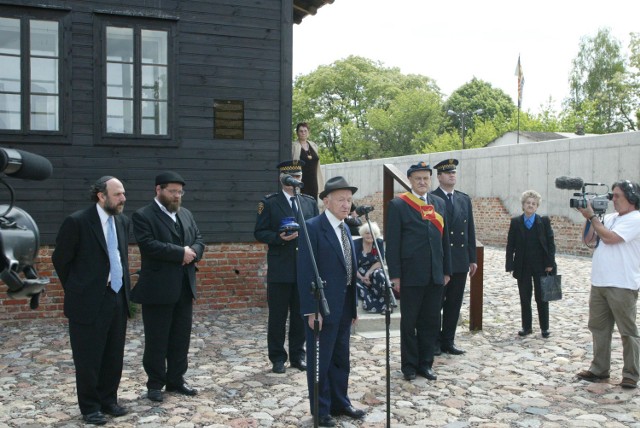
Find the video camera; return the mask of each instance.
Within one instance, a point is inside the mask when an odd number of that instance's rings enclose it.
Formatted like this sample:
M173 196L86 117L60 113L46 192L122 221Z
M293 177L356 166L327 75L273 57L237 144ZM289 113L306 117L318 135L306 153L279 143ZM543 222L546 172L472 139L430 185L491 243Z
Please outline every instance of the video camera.
M609 192L609 186L602 183L585 183L581 177L570 177L563 176L556 178L555 183L556 188L561 189L576 190L580 190L580 192L573 193L573 197L569 200L571 208L587 208L588 202L590 202L593 210L596 215L600 216L604 215L608 207L608 203L612 198L612 193ZM600 194L585 191L587 186L595 186L606 187L606 193Z
M30 309L36 309L39 305L39 296L49 282L49 278L40 278L34 266L34 262L37 256L39 248L39 230L36 223L26 211L14 206L15 200L15 193L13 188L4 181L4 175L29 180L44 180L52 174L52 164L45 158L22 150L0 148L0 174L0 184L5 186L9 190L10 196L10 205L0 205L0 278L8 287L7 293L11 299L30 298Z

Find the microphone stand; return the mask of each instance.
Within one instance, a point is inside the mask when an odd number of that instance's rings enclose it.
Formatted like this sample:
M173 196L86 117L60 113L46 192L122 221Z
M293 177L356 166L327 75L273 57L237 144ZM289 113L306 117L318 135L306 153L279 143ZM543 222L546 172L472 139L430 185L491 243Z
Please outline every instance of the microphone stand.
M311 291L314 295L316 299L316 305L314 325L314 352L315 358L313 370L314 370L314 383L313 388L314 394L313 409L313 414L314 428L319 428L319 405L318 396L319 392L320 350L320 330L319 323L320 305L322 305L322 310L326 317L330 312L328 303L324 294L324 287L325 283L320 276L308 233L302 209L300 190L300 186L294 186L294 191L300 219L299 223L304 232L305 240L311 259L312 265L316 279L311 285Z
M373 243L380 259L380 262L383 269L383 275L385 279L385 308L386 344L386 401L387 427L391 427L390 416L391 415L390 408L390 391L391 387L390 382L390 339L391 307L397 307L397 302L392 292L393 285L390 281L387 267L385 262L382 258L382 254L378 245L377 240L373 235L371 224L369 217L368 212L365 212L364 215L373 238Z

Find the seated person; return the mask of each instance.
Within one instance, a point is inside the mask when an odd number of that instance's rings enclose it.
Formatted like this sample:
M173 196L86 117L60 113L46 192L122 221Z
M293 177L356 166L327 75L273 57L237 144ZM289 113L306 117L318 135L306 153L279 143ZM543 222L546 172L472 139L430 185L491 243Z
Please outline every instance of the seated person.
M369 225L365 223L359 229L359 235L363 238L358 240L354 241L358 265L357 278L357 286L358 296L362 302L363 309L374 313L380 313L384 312L386 308L385 301L385 277L381 262L384 258L384 246L379 227L375 222L371 222L371 226L373 233L369 229ZM374 236L382 253L379 258L373 242Z

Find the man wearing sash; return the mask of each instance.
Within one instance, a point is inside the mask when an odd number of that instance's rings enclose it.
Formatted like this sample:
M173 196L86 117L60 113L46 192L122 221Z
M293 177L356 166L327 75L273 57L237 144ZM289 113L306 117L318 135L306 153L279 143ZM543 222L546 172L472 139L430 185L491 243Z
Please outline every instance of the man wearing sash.
M401 321L401 369L406 380L414 380L417 374L431 380L437 380L433 367L434 353L440 331L440 313L443 290L451 276L451 266L445 203L440 197L430 194L432 168L424 162L419 162L408 169L407 176L411 186L411 192L407 192L389 201L385 231L389 275L396 291L401 293L402 310Z

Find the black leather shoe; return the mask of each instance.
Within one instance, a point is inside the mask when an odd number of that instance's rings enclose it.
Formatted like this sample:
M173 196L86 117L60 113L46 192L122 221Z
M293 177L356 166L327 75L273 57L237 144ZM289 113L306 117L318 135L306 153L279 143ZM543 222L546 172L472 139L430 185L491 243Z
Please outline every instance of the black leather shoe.
M159 389L148 389L147 396L148 399L152 401L158 402L162 402L163 400L163 395L161 390Z
M188 384L184 383L183 384L176 386L171 386L167 385L166 390L168 392L173 392L184 395L189 396L193 396L197 395L197 390L193 388L191 388Z
M434 356L440 356L442 355L442 351L440 347L436 348L434 352Z
M297 360L299 361L294 361L290 364L292 368L296 368L301 371L305 371L307 370L307 366L305 361L303 360Z
M427 368L417 370L417 374L428 379L429 380L437 380L437 376L433 369L429 367Z
M461 355L465 353L465 351L458 348L453 344L450 345L441 347L442 352L444 352L453 355Z
M410 381L411 381L416 379L416 373L414 372L407 372L403 374L405 380Z
M551 334L549 330L542 330L541 334L543 338L548 338Z
M319 419L319 426L324 427L335 427L336 425L336 421L333 417L329 415L324 415L326 416L320 416Z
M360 419L364 417L366 413L362 410L357 409L352 406L348 406L340 410L332 411L331 414L333 416L337 416L344 415L354 419Z
M128 411L125 407L121 406L116 403L112 403L114 404L110 404L102 406L102 411L103 413L108 414L112 416L117 417L127 415Z
M523 329L518 332L519 337L520 336L523 337L531 334L532 332L532 330L530 329Z
M272 372L275 373L281 374L285 373L286 369L285 368L284 362L275 362L274 364L273 362Z
M99 425L103 425L107 423L107 420L105 416L102 412L99 411L88 414L82 416L83 420L86 424Z

